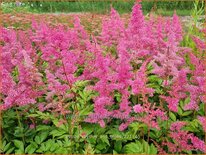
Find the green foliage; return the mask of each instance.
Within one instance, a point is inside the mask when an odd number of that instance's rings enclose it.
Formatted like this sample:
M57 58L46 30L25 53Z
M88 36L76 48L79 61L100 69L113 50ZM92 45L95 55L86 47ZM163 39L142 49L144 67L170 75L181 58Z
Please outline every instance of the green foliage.
M143 141L138 141L130 143L124 146L124 153L131 154L157 154L157 150L155 146L153 144L149 145L146 141L142 140Z
M148 128L143 122L134 122L129 125L128 129L122 132L118 128L119 126L117 120L112 120L109 126L102 128L97 124L92 124L84 122L84 120L89 113L93 110L92 102L92 98L97 95L94 92L86 90L85 87L90 81L80 81L76 83L71 91L76 93L76 98L75 107L72 100L67 102L73 104L67 108L73 112L70 114L66 115L66 122L62 124L59 124L63 118L62 116L57 116L53 113L49 112L40 112L36 106L20 108L13 108L4 112L3 117L3 141L2 152L8 154L12 153L25 154L31 154L42 153L46 154L50 153L65 154L77 153L84 154L111 153L116 154L121 154L125 153L132 154L157 154L157 148L151 140L155 140L158 144L163 141L163 137L167 135L171 123L180 120L185 120L189 123L184 128L184 130L191 132L203 137L203 130L201 127L200 122L196 119L190 122L190 119L204 113L204 106L201 106L199 111L194 114L193 111L187 111L183 110L183 107L190 102L189 98L182 100L179 104L178 111L177 113L169 112L168 115L169 120L161 123L159 127L164 126L163 130L159 130L151 128L148 135ZM164 93L161 87L161 82L157 76L150 75L148 85L151 81L156 84L150 87L157 88L159 92ZM33 129L28 126L33 123L37 124ZM73 115L76 109L78 111L78 115ZM45 120L49 120L46 124L41 122ZM136 104L136 98L131 101ZM116 97L121 98L117 92ZM154 100L153 102L158 102L158 100ZM145 141L149 139L149 142Z
M118 1L92 1L86 2L82 1L62 2L24 2L22 6L17 7L16 8L15 3L3 3L3 12L8 13L12 12L15 10L18 12L37 12L41 13L46 12L83 12L104 13L108 13L110 9L110 7L111 3L113 7L120 13L126 13L131 12L132 7L135 2L135 0L126 1L122 0ZM145 14L146 14L151 11L155 5L157 9L157 13L163 15L170 16L172 15L174 10L177 10L177 14L182 16L189 15L191 14L191 10L195 7L194 6L192 1L188 2L181 1L165 2L161 1L155 2L149 2L143 1L142 4L143 10ZM197 7L198 10L201 6L199 3Z
M16 3L8 2L10 3L6 2L2 2L4 3L1 3L1 6L2 12L7 13L21 13L28 12L32 12L34 13L38 11L36 9L32 9L32 11L29 6L25 3L21 6L18 6L18 7L14 4Z
M203 1L195 0L195 2L193 4L193 8L191 13L192 19L193 20L189 22L185 30L187 32L183 39L182 43L181 43L183 46L192 48L196 55L198 54L198 53L195 43L192 41L191 36L196 36L203 37L203 35L199 30L200 24L204 23L204 21L200 21L200 16L205 14L204 5L205 7L205 2Z

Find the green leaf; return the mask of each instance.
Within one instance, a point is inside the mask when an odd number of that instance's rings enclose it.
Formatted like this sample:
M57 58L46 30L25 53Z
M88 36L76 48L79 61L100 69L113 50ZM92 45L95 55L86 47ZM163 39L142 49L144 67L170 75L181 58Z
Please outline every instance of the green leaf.
M157 154L157 148L152 144L151 143L149 154Z
M58 127L61 129L67 132L68 132L69 128L67 123L63 123L65 124L62 124Z
M4 140L2 144L2 148L4 148L7 144L6 145L7 141Z
M41 132L40 135L40 142L42 143L47 137L49 133L44 131L45 132Z
M109 145L110 147L109 139L108 141L108 136L107 135L103 135L101 136L100 137L101 141Z
M150 132L150 137L153 139L157 138L156 134L154 133L156 132Z
M50 150L50 149L52 150L54 150L50 148L52 148L52 146L55 150L54 143L55 143L54 140L50 139L49 140L45 142L45 149L46 151Z
M113 154L118 154L118 152L117 152L114 150L113 149Z
M11 154L12 152L15 148L16 147L14 147L10 148L10 149L6 151L6 154Z
M95 152L91 144L87 144L83 146L85 147L84 148L83 153L86 154L94 154Z
M188 125L182 129L192 132L199 132L199 124L197 119L194 120L188 123L190 124Z
M121 133L118 129L114 128L110 129L110 130L106 132L106 134L113 135L120 135Z
M24 152L24 151L20 149L16 149L18 150L15 150L15 154L23 154Z
M34 153L38 146L34 145L35 144L31 144L27 146L25 150L25 153L32 154Z
M106 128L102 128L99 126L94 130L94 134L95 132L98 136L99 135L105 134Z
M183 113L183 112L181 108L178 106L178 113L181 117Z
M41 144L41 141L40 136L37 135L35 138L35 142L38 144Z
M176 117L174 113L170 112L169 113L169 117L174 121L176 121Z
M40 153L44 153L44 149L43 151L42 148L37 149L35 152Z
M40 151L41 149L44 153L45 152L47 151L46 146L45 142L44 144L43 142L40 147Z
M143 141L136 141L135 143L133 142L126 145L125 144L124 151L125 153L134 154L134 153L137 154L157 154L157 150L155 146L153 144L149 145L146 141L142 140Z
M193 113L193 111L187 111L183 113L182 116L187 116Z
M3 147L3 152L6 152L10 147L11 142L10 142Z
M58 145L60 144L54 142L54 141L51 143L52 147L50 147L50 151L52 152L59 148L60 147L62 147Z
M55 137L59 137L67 133L65 132L67 131L60 129L55 129L57 130L52 130L50 133L51 136L52 134L53 138Z
M81 116L85 116L92 112L93 106L92 105L88 105L87 107L80 111L79 115Z
M199 132L199 130L192 126L187 126L183 128L185 129L184 130L192 132Z
M98 143L96 147L97 149L102 150L106 148L107 146L107 144L105 143Z
M59 148L53 153L58 154L66 154L71 153L71 150L69 148L65 148L61 147Z
M24 151L24 145L22 141L18 140L14 140L14 142L13 140L14 144L19 150Z
M122 142L120 141L116 141L114 145L115 152L116 150L119 154L121 152L122 146Z
M132 98L131 99L133 104L137 104L138 102L138 97L136 96L132 96Z
M90 144L95 144L96 142L96 138L97 140L96 136L89 136L89 139L88 137L87 142L92 143Z
M147 142L143 140L142 142L143 146L143 151L148 154L150 151L150 147ZM140 143L140 145L141 145L141 144Z
M60 145L58 146L63 146L63 144L61 140L57 140L57 143L56 144Z
M141 126L140 123L136 122L132 123L128 126L131 127L135 134L136 134L138 130L139 130Z
M185 99L184 104L184 105L189 103L190 101L190 97L189 97Z
M36 131L38 131L47 130L51 128L50 126L46 125L39 125L36 127Z
M139 153L143 153L143 147L137 143L131 142L133 143L130 143L126 145L125 145L124 149L125 151L123 152L130 154Z
M120 102L121 100L121 94L120 93L116 93L115 95L117 102Z
M14 136L17 137L23 137L24 135L24 128L22 127L17 127L19 126L15 127L15 129Z
M113 128L111 129L105 133L108 134L111 139L113 140L117 140L122 139L123 136L124 138L123 133L124 132L120 132L117 128Z

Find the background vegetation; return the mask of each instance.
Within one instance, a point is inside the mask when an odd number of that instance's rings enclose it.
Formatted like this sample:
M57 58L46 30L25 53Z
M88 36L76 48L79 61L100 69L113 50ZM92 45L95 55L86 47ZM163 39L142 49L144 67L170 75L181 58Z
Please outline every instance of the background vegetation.
M79 1L69 2L32 2L22 3L21 6L17 7L15 3L4 3L2 6L4 12L11 12L15 10L16 11L24 11L40 13L46 13L50 12L54 13L63 12L69 13L70 12L83 12L104 13L108 13L110 9L111 4L119 13L127 13L131 12L132 7L134 4L135 0L127 1L119 0L121 1L99 1L83 2ZM145 14L151 11L154 6L156 6L157 12L163 15L172 15L174 10L177 10L177 14L180 15L191 15L191 11L194 7L194 2L192 1L185 2L185 1L168 2L164 2L158 1L160 2L142 2L142 6ZM203 1L202 3L199 3L198 7L205 5Z

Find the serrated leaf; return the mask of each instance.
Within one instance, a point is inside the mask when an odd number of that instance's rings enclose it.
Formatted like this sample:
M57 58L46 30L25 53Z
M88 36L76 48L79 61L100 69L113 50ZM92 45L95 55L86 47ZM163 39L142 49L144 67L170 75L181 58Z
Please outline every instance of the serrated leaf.
M151 143L149 154L157 154L157 148L152 144Z
M36 127L36 131L48 130L48 129L52 127L45 125L39 125Z
M128 143L130 144L125 145L124 149L125 151L123 152L130 154L139 153L143 153L143 147L138 145L137 143L131 142L133 143Z
M41 144L41 141L40 136L36 135L38 136L35 136L35 141L37 144Z
M82 110L81 110L79 114L81 115L79 116L86 116L92 112L93 106L87 106L87 107Z
M90 144L95 144L96 143L96 139L98 139L94 136L90 136L87 140L87 142L92 143Z
M82 130L84 131L82 132L86 132L88 136L89 135L94 131L94 130L93 126L89 124L86 126L84 126Z
M50 133L51 136L52 134L53 138L55 137L58 137L63 135L67 132L65 130L59 129L55 129L57 130L52 130Z
M51 148L53 147L55 150L54 144L54 140L50 139L49 140L45 142L45 147L46 151L51 150L49 149L53 150Z
M116 150L119 154L121 152L122 146L122 142L120 141L116 141L114 145L115 152Z
M105 133L111 135L116 135L120 134L120 131L118 129L114 128L111 129Z
M41 132L40 135L40 139L41 143L46 139L49 133L44 131L45 132Z
M15 149L15 154L23 154L24 152L24 150L18 149L16 151Z
M107 135L103 135L101 136L100 137L101 141L109 145L110 147L109 139L108 141L108 136Z
M143 146L143 151L148 154L150 152L150 148L147 142L143 140L142 142ZM141 145L141 144L138 140L139 145Z
M59 148L60 147L58 143L53 143L51 148L50 146L50 151L52 152Z
M61 147L54 152L56 154L65 154L72 153L68 151L72 151L71 150L67 148L63 148Z
M32 144L31 144L27 146L25 150L25 153L32 154L34 153L38 146L36 146Z
M41 149L44 153L46 150L47 152L46 147L45 143L42 143L40 147L40 151Z
M150 132L150 137L153 139L157 138L156 134L152 132Z
M169 117L174 121L176 121L176 117L174 113L170 112L169 113Z
M105 143L98 143L96 146L97 149L102 150L106 148L107 146L107 144Z
M13 140L14 144L19 150L24 151L24 145L22 141L18 140L14 140L14 142Z

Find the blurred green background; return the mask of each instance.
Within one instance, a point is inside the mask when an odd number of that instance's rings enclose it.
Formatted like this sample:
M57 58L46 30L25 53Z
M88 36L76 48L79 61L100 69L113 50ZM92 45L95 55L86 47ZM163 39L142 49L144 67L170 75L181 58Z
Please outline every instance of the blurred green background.
M122 0L114 1L92 1L85 2L85 1L62 2L25 2L20 4L16 3L2 3L2 9L4 13L9 13L13 11L21 12L25 12L46 13L58 13L62 12L66 13L75 12L82 12L103 13L108 13L110 9L111 4L119 13L127 13L131 12L132 6L134 5L135 1L135 0L126 1ZM151 11L154 6L156 6L156 11L160 14L169 16L173 14L174 10L176 10L178 15L184 16L187 15L191 15L191 11L194 7L194 1L185 1L165 2L161 1L155 2L156 1L150 2L143 1L142 4L143 10L145 14ZM203 0L202 2L199 2L198 7L202 7L206 4Z

